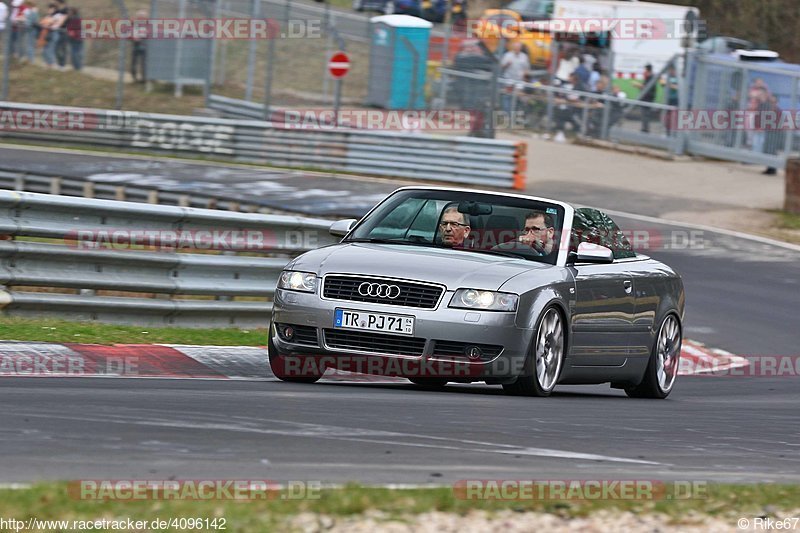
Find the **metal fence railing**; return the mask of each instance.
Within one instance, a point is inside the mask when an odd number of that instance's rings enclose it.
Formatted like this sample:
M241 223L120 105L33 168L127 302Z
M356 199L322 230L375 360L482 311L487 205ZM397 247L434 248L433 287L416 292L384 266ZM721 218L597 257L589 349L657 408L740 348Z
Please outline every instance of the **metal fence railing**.
M338 241L327 232L331 221L290 216L249 214L17 192L0 191L0 300L3 314L17 316L44 316L145 325L178 324L193 327L217 326L262 327L268 325L271 302L278 275L287 262L298 253Z
M689 125L686 132L688 151L693 154L778 168L784 167L787 159L800 155L800 137L796 117L800 102L800 66L782 63L755 63L743 61L734 61L729 58L702 54L692 54L690 64L694 79L687 116L683 122Z
M157 114L125 113L96 109L77 109L0 102L0 111L73 115L69 132L54 126L0 129L0 138L63 144L96 146L153 153L186 154L288 167L346 171L354 173L500 187L524 188L526 145L521 142L454 136L440 136L387 131L371 131L342 128L315 127L307 128L288 126L284 123Z

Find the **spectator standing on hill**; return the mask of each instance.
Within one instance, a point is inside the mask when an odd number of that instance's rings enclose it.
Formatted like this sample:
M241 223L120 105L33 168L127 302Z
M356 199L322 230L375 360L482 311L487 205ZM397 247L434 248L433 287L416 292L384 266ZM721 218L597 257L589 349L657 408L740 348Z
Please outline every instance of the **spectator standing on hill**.
M147 36L141 33L140 30L134 29L134 34L132 38L131 73L134 82L144 83L146 74L146 45L145 40ZM143 9L136 12L136 19L146 19L148 15Z
M76 71L82 70L83 54L83 40L81 32L81 19L78 9L69 7L67 19L65 23L66 37L69 48L71 64Z
M4 30L5 32L8 17L9 13L7 6L0 0L0 39L5 35Z
M12 57L20 58L23 56L24 36L24 19L27 6L23 0L11 0L10 22L11 34L11 41L10 48Z
M68 9L65 0L55 0L56 6L56 14L59 15L60 25L55 29L55 33L58 35L55 47L55 56L59 67L62 71L66 68L67 52L67 39L65 26L68 15Z
M33 63L35 60L37 40L40 32L39 21L39 14L38 9L33 0L27 0L26 3L27 8L24 14L24 31L25 57L28 62Z

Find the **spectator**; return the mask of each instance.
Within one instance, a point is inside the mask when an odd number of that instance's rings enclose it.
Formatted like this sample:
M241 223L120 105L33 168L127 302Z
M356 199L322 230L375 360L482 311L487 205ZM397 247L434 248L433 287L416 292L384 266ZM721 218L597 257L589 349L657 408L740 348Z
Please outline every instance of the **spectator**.
M56 6L56 13L59 17L60 23L54 30L58 37L55 48L55 56L59 67L62 71L66 68L67 52L67 41L65 28L65 24L68 17L68 9L65 0L55 0Z
M10 56L20 58L23 56L24 37L24 28L25 12L27 9L24 0L12 0L10 17L11 29Z
M554 117L555 124L557 132L554 138L554 142L566 142L565 132L567 123L571 124L573 131L580 131L580 124L577 116L579 112L577 105L580 101L580 97L572 93L578 82L576 73L572 73L568 82L561 86L568 91L565 95L558 95L555 100L556 106Z
M668 70L665 87L666 91L666 104L677 108L679 105L679 80L675 66L671 65ZM667 135L669 135L672 129L673 123L675 121L676 113L674 110L669 110L665 118Z
M651 83L653 76L652 64L647 64L644 69L643 80L642 82L638 82L634 85L641 90L639 97L639 101L653 103L655 99L655 84ZM646 106L642 106L641 113L641 131L645 133L649 133L649 125L652 118L652 108Z
M40 22L43 31L40 35L39 42L43 44L43 58L47 66L50 68L56 67L58 47L63 33L62 27L66 20L66 16L60 13L57 4L50 4L48 8L48 14Z
M135 28L132 40L131 73L134 82L144 83L146 74L146 45L145 41L146 35L140 33ZM136 19L145 19L148 17L147 12L143 10L139 10L136 14Z
M579 64L579 60L576 54L572 50L568 50L560 61L557 68L555 77L562 84L570 83L570 76L577 68Z
M748 94L748 110L755 113L756 117L756 124L751 137L751 150L758 153L763 153L766 138L766 134L762 126L763 113L769 109L769 99L770 95L767 87L762 78L756 78L750 88Z
M587 67L584 59L580 57L578 67L573 71L576 75L576 90L585 91L589 90L589 86L591 74L590 70Z
M513 110L512 109L513 94L517 90L517 86L526 80L530 67L530 60L528 55L522 49L522 43L518 42L513 42L510 49L503 56L500 64L503 77L514 82L516 82L505 86L503 97L503 108L510 119Z
M522 50L522 43L518 42L513 42L510 49L503 56L501 62L501 66L503 77L516 81L525 81L530 68L530 60L528 54Z
M6 27L7 20L9 15L8 9L4 2L0 1L0 36L4 36L4 32Z
M81 19L78 9L69 7L67 19L65 23L66 36L69 47L71 64L76 71L82 70L83 52L83 40L81 30Z
M756 113L756 128L752 135L751 148L754 152L763 153L773 155L777 154L777 149L780 142L780 132L773 127L767 131L765 124L765 118L768 113L775 113L779 112L777 98L771 94L767 86L762 78L756 78L753 83L748 94L750 98L748 109ZM776 168L770 166L762 173L766 175L773 175L777 174Z
M39 21L39 14L38 9L32 0L27 0L26 4L27 8L25 12L24 29L25 27L25 56L28 62L32 63L35 61L36 47L37 40L40 32Z
M588 84L588 88L589 92L594 92L601 93L605 91L598 91L598 84L602 76L602 70L598 60L593 63L592 70L590 74Z

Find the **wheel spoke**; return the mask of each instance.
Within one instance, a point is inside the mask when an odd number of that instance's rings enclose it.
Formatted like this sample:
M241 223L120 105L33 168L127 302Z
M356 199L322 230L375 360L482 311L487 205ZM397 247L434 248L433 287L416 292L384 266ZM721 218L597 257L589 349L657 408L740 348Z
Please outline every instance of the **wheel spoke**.
M656 374L658 383L661 389L666 392L670 390L677 374L677 365L680 354L679 350L680 346L680 328L677 319L673 316L669 316L664 321L660 330L656 346Z
M535 355L536 378L541 388L548 391L555 385L561 364L563 348L563 329L559 313L553 309L549 309L542 319L536 338Z

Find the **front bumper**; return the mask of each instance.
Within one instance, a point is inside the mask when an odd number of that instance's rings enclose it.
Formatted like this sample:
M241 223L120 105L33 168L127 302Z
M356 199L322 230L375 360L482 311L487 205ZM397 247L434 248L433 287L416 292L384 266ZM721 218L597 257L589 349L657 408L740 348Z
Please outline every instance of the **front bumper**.
M425 309L343 300L323 299L317 294L278 289L275 294L272 321L272 340L281 355L304 357L326 356L326 363L337 368L352 369L354 360L383 360L384 364L369 364L370 373L397 375L408 373L407 377L439 377L454 381L489 381L500 384L519 376L532 335L532 330L517 328L514 313L453 309L446 307L454 292L447 291L435 309ZM333 330L334 314L337 308L415 316L414 336L415 353L383 353L379 350L332 347L326 330ZM276 330L275 324L284 324L313 327L316 333L316 346L285 341ZM466 354L442 353L443 340L451 347L457 342L470 346L490 346L503 347L498 355L488 351L475 361ZM358 335L359 331L335 329L336 332L344 331ZM413 375L418 372L441 375ZM395 364L401 359L404 364Z

